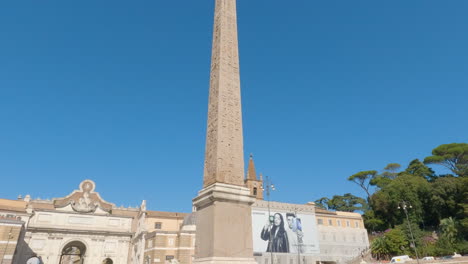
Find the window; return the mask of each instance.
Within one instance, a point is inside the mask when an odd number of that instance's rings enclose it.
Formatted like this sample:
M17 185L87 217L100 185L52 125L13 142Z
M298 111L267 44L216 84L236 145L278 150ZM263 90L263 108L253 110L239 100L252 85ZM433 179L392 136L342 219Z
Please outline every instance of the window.
M323 219L318 218L320 219L317 220L319 225L323 225Z
M341 220L337 220L337 226L341 226Z
M359 222L357 221L355 221L355 227L358 228L359 228Z
M173 255L172 255L166 255L166 260L169 261L175 258L174 257Z
M328 221L329 226L330 226L334 225L332 224L332 220L330 218Z
M348 227L350 227L350 221L346 221L347 228Z
M153 246L153 242L154 241L150 240L148 242L147 248L152 248Z
M173 246L174 244L174 238L169 238L168 240L168 244L169 246Z
M155 229L162 229L162 222L155 222Z
M253 195L255 195L256 197L257 193L257 187L254 187L253 190Z

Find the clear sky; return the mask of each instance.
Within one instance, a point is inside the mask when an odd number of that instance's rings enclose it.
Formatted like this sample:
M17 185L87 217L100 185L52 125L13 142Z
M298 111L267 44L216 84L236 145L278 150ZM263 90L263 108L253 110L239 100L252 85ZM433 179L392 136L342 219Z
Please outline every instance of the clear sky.
M188 212L202 182L214 0L161 0L123 1L118 0L42 1L0 1L0 197L14 199L20 194L43 198L61 197L76 189L81 180L94 179L103 198L120 206L137 206L146 198L149 209ZM347 181L347 177L361 170L381 169L393 161L406 166L412 159L425 157L439 144L468 141L468 0L441 1L421 0L403 1L339 0L238 0L238 10L244 128L244 147L247 161L249 153L253 153L258 171L272 178L278 190L271 195L273 200L298 203L313 201L321 197L347 193L363 195L357 186Z

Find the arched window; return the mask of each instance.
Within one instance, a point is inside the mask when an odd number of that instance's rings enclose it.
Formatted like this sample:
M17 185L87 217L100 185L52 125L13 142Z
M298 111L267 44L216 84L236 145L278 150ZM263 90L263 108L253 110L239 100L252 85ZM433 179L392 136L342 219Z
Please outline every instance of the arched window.
M113 263L112 259L108 258L107 258L103 260L102 264L113 264Z
M257 187L254 187L253 190L253 195L255 195L256 197L257 193Z
M83 264L84 262L84 258L86 250L86 246L81 242L77 241L73 241L73 242L68 243L63 249L61 253L60 262L60 264L67 264L71 263L76 264Z

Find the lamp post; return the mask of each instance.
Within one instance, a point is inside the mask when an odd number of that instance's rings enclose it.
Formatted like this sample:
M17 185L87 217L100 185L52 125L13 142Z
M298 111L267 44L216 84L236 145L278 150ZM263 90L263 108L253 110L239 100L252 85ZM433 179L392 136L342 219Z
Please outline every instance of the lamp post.
M270 205L270 193L275 190L275 187L268 176L266 176L266 180L263 183L262 189L266 191L268 208L268 217L270 225L274 222L274 218L275 217L271 216ZM272 230L271 226L270 226L269 235L269 241L270 259L270 263L273 264L273 252L272 247L273 249L272 242Z
M403 209L403 210L405 213L412 241L412 246L415 252L416 256L417 263L419 264L419 258L415 242L414 236L412 230L411 223L408 214L408 208L412 208L411 204L410 204L405 201L399 202L398 209Z
M11 238L13 238L12 233L12 229L14 228L10 228L10 230L8 234L8 238L5 249L4 250L2 258L1 264L3 264L5 257L5 255L7 251L9 244Z

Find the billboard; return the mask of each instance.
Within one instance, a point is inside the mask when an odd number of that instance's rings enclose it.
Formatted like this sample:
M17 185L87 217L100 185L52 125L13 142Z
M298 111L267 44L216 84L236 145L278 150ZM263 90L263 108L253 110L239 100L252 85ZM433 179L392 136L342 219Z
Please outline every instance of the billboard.
M319 247L316 222L314 214L305 214L290 212L279 212L271 211L269 217L268 211L252 209L252 222L253 242L254 252L273 252L284 253L319 254Z

